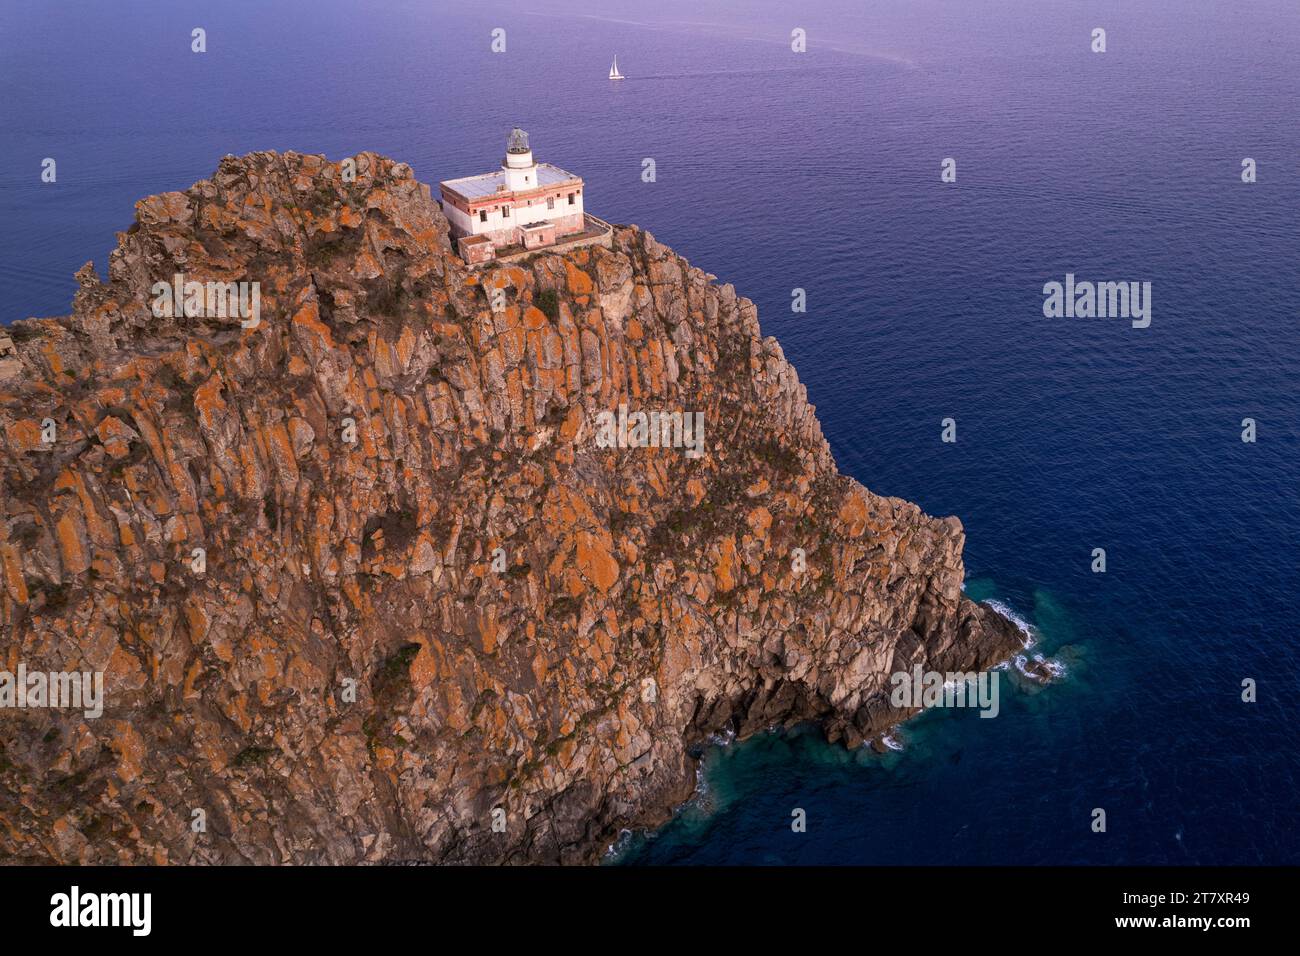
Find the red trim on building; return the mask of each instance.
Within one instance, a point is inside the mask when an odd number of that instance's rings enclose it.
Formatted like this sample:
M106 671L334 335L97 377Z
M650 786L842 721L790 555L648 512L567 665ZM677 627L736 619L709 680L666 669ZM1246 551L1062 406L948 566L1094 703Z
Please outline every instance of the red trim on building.
M475 213L482 208L493 209L504 204L517 205L520 200L555 198L559 200L567 196L569 192L581 193L583 182L580 178L559 184L550 184L545 187L526 191L498 193L472 200L444 185L440 186L444 199L468 215Z

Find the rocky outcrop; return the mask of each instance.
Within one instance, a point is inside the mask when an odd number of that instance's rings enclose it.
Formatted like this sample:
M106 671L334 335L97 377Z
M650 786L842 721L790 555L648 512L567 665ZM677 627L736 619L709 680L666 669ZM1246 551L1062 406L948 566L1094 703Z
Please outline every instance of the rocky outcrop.
M728 727L742 736L775 723L819 719L831 737L854 747L905 715L888 706L887 675L920 662L937 671L987 667L1020 645L1012 625L961 594L963 527L840 476L803 387L774 339L761 337L755 307L637 228L616 228L612 250L586 249L473 272L452 254L441 209L407 166L370 153L355 157L355 179L322 157L257 153L223 160L211 181L143 200L110 259L107 283L83 267L72 315L12 325L21 370L0 384L0 670L103 672L103 716L70 709L0 709L0 858L22 862L592 862L621 828L658 824L694 786L693 745ZM677 447L602 447L596 421L622 404L632 411L703 412L705 453L695 458ZM261 320L156 314L156 286L183 280L259 283Z

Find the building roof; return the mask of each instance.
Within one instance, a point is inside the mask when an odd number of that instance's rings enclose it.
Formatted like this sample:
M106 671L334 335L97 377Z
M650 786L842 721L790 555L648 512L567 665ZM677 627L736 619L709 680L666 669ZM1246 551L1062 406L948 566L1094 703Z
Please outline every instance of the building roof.
M440 186L468 200L487 198L497 194L508 192L504 169L493 172L450 180L442 181ZM570 182L581 182L581 178L550 163L536 163L537 187L542 188Z

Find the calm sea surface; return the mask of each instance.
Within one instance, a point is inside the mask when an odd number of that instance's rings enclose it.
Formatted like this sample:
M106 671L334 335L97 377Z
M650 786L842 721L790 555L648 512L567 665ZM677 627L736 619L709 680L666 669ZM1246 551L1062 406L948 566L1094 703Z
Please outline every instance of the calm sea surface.
M757 302L764 333L776 335L808 387L840 466L870 487L965 521L969 593L1010 606L1069 667L1065 681L1038 694L1005 689L998 719L932 712L902 728L903 751L881 757L829 747L813 732L768 735L708 752L699 797L659 834L626 839L620 859L635 863L1299 863L1298 641L1300 423L1300 6L1291 0L1120 2L682 2L235 2L190 5L151 2L4 4L0 22L0 319L67 313L77 268L91 258L101 270L137 199L209 176L222 155L272 147L343 156L368 148L408 161L426 182L491 169L513 124L529 129L537 155L586 177L590 210L615 222L634 222ZM1152 324L1042 317L1042 285L1069 272L1082 279L1151 281ZM938 182L943 157L957 159L958 184ZM38 182L43 158L57 159L57 184ZM1090 53L1090 31L1106 28L1108 53ZM808 314L791 313L791 289L807 290ZM192 28L207 30L207 54L190 53ZM944 417L958 421L957 444L939 442ZM1242 158L1256 159L1259 182L1241 183ZM1095 547L1107 549L1108 573L1089 572ZM1258 681L1259 702L1241 703L1242 679ZM1258 421L1258 443L1239 440L1244 417ZM793 28L807 30L808 53L790 52ZM490 53L491 30L506 29L506 53ZM790 832L794 807L808 812L807 833ZM1088 827L1095 807L1108 811L1105 835ZM643 159L655 159L657 183L641 182ZM614 52L627 80L605 79Z

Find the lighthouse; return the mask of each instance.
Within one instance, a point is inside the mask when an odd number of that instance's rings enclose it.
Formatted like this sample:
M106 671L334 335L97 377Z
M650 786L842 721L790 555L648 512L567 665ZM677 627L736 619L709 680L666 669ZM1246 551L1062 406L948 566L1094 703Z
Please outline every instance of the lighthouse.
M6 379L18 373L22 368L15 344L10 335L0 326L0 379Z
M580 238L587 228L583 204L583 179L550 163L536 163L526 132L516 126L508 136L505 157L496 171L440 182L442 207L461 255L469 263L479 263L522 250L530 251L552 245L568 236Z
M502 163L507 187L511 192L522 192L536 187L537 181L537 167L529 144L527 132L515 126L508 139L506 155Z

